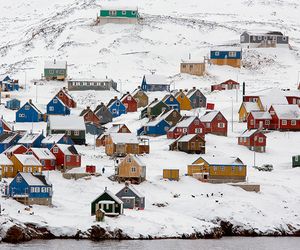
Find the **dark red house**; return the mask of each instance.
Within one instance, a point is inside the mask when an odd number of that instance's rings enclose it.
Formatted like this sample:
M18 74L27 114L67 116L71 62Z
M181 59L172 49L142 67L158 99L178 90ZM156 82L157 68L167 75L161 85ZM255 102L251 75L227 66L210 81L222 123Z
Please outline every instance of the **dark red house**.
M135 112L137 111L138 103L134 97L133 99L133 97L128 91L127 94L123 95L122 99L121 97L121 102L123 103L126 108L126 111L129 112Z
M289 104L291 104L298 105L300 108L300 93L299 91L299 95L287 95L286 97Z
M43 171L46 170L55 170L56 163L56 159L52 152L47 148L31 148L25 153L27 154L31 154L35 156L40 162L43 166Z
M259 97L258 95L247 95L243 96L243 102L257 102Z
M239 89L240 85L239 83L233 80L230 79L226 81L219 84L213 85L211 85L211 91L215 91L216 90L220 91L224 90Z
M2 125L3 130L6 132L12 132L13 131L10 125L2 118L0 118L0 122Z
M238 145L242 145L248 147L250 150L258 152L265 152L266 148L266 137L264 133L260 130L252 129L254 130L246 130L243 134L238 137Z
M19 144L21 145L15 145L10 147L4 151L4 155L5 153L8 158L9 158L14 154L25 154L28 150L28 148L23 145Z
M68 92L66 88L65 87L59 91L56 95L67 107L72 108L76 108L77 104L73 98Z
M203 139L205 138L205 129L204 125L197 116L183 116L179 122L167 132L167 138L170 139L176 139L181 136L189 134L200 134Z
M255 129L259 129L257 128L264 129L270 129L271 127L271 122L272 118L269 112L261 111L251 111L247 117L247 128L248 130Z
M59 170L69 169L82 166L81 165L81 157L74 146L73 145L61 144L55 144L50 150L56 158L56 165Z
M80 116L83 116L85 122L90 122L94 124L100 124L100 118L95 114L93 110L92 111L88 105L87 108L83 110L80 114Z
M220 111L209 111L201 117L200 116L200 121L204 124L205 128L205 133L209 133L217 135L227 136L228 127L228 123L226 118L224 116Z

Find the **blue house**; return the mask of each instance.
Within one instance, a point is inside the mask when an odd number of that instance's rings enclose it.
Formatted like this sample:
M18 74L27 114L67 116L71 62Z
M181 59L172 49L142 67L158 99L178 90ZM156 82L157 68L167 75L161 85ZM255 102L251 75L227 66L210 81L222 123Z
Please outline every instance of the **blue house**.
M171 108L169 109L173 109L179 112L180 112L180 104L176 98L171 94L169 94L165 96L162 100L162 102L163 102L169 106Z
M157 119L149 122L138 130L136 134L141 135L158 136L167 134L167 132L171 127L171 126L168 122L163 119Z
M4 152L5 150L14 145L16 145L16 144L20 137L18 133L4 133L0 135L0 153Z
M26 133L19 139L18 144L20 144L28 148L29 149L31 147L41 147L41 143L44 138L43 134L41 133Z
M15 110L19 110L20 108L20 100L16 99L10 99L12 100L8 100L6 103L5 107L8 109Z
M234 67L241 67L242 52L241 48L233 47L226 48L224 47L219 47L221 48L211 49L210 54L210 63L217 65L226 65Z
M107 106L108 110L110 111L113 116L113 118L117 117L123 114L126 114L126 108L124 104L116 97L113 98L115 99L111 99Z
M41 141L41 147L51 149L57 142L57 144L61 144L74 145L74 143L70 137L68 135L64 134L51 134L47 136Z
M0 121L0 136L2 134L4 129L3 128L1 120Z
M65 105L56 95L47 105L47 114L50 115L69 115L70 113L70 108Z
M19 84L18 80L12 79L8 76L7 76L1 81L0 82L0 86L2 89L2 91L16 91L14 90L18 91L19 89Z
M52 185L45 176L41 174L27 173L19 172L12 181L9 185L8 191L7 195L26 205L31 205L35 204L40 205L52 205L52 195L53 191L52 189Z
M16 113L16 122L38 122L43 121L43 115L41 111L33 104L31 100L30 100L24 104Z
M145 91L170 91L170 85L171 84L167 83L167 79L165 76L152 74L150 75L144 75L143 78L141 86L141 89Z

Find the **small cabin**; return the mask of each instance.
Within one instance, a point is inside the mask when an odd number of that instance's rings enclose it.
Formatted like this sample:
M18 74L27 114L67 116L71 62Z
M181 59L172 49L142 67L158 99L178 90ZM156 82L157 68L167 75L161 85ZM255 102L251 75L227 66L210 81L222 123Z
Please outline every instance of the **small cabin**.
M7 101L5 106L7 109L14 110L19 110L20 108L20 100L16 99L12 99Z
M155 91L165 91L169 92L170 90L170 83L168 83L166 76L160 75L152 74L150 75L144 75L142 80L141 89L147 92L150 91L150 92Z
M80 114L84 119L85 123L88 122L96 124L100 124L100 120L99 118L89 106L87 106L87 108L83 110Z
M56 158L48 148L37 148L31 147L26 153L26 154L33 155L39 160L43 167L43 171L48 170L55 170L56 162Z
M13 172L11 173L9 173L9 177L14 177L16 176L18 172L35 173L42 173L43 167L39 160L33 155L19 154L14 154L10 159L13 163Z
M10 78L11 77L7 76L1 81L0 82L0 89L4 92L14 91L18 91L19 89L19 80Z
M190 134L188 135L184 135L178 138L172 143L169 145L169 149L173 151L177 150L180 151L193 154L205 154L205 140L198 134Z
M28 148L33 147L40 147L41 145L41 143L44 138L43 134L41 133L34 133L28 132L30 133L26 133L19 139L18 144L21 144Z
M266 138L267 138L264 133L260 130L252 129L254 130L247 130L242 133L238 138L238 144L241 145L248 147L251 150L257 152L265 152L266 150Z
M195 87L191 88L193 89L187 90L185 91L188 98L190 99L191 105L193 109L198 108L205 108L206 106L207 99L203 93L198 89Z
M125 187L120 190L116 195L119 199L123 201L123 205L124 209L133 209L144 210L145 206L145 199L144 195L140 194L133 185L129 184L129 182L125 182Z
M183 60L180 65L180 73L184 73L192 75L201 76L203 76L205 73L205 62L201 61L191 60Z
M207 133L224 136L227 136L228 126L228 122L224 115L219 111L218 111L212 110L214 111L209 111L204 114L204 115L200 117L200 121L204 124L205 128L205 132L207 135Z
M232 47L230 48L221 47L219 48L215 48L211 49L210 54L210 63L216 65L221 65L219 66L226 65L228 66L240 68L241 66L242 56L242 52L241 48Z
M116 96L112 99L111 99L107 105L108 110L110 111L113 117L114 118L115 118L127 113L126 108L126 107Z
M164 135L168 133L167 132L171 127L171 126L167 121L162 118L157 118L147 123L139 129L138 128L137 134L139 135L158 136Z
M293 168L298 167L300 167L300 155L296 155L292 157L292 166Z
M123 103L126 108L126 111L129 112L136 112L138 107L138 104L136 99L134 98L133 97L128 91L126 94L125 93L121 99L122 104Z
M56 96L52 98L47 105L47 114L50 115L70 115L70 108L63 103L61 99L60 99Z
M233 89L238 90L240 88L240 84L237 82L233 80L230 79L226 81L219 84L213 85L212 84L211 89L212 93L214 91L232 90Z
M7 178L12 176L8 173L13 173L13 162L4 154L0 154L0 165L2 172L1 170L1 174L2 178Z
M66 79L67 75L67 62L65 61L58 61L55 59L51 61L45 61L44 68L44 76L46 80L58 80L63 81Z
M97 22L100 24L114 23L117 24L135 24L138 22L139 16L138 8L136 7L132 7L112 6L102 6L98 14L97 18Z
M102 101L101 104L96 107L94 111L94 112L98 118L99 118L100 122L101 125L106 124L110 122L112 122L113 118L113 116L111 112L109 110L104 104Z
M73 169L71 168L81 167L81 156L76 149L74 145L60 144L56 144L50 149L51 153L55 156L56 160L56 168L59 170L63 171L67 169Z
M131 95L133 96L133 97L137 102L137 106L138 108L142 107L146 107L148 105L149 101L148 94L147 96L146 92L141 89L139 85L138 88L133 91Z
M111 79L105 78L107 79L97 79L91 78L93 79L69 79L68 82L68 89L71 91L81 91L90 90L101 91L108 90L108 91L112 89L117 90L117 83L115 82Z
M163 102L167 105L168 105L170 109L173 109L178 111L179 113L180 111L180 103L178 101L175 97L175 96L171 94L167 94L162 100L162 102Z
M185 93L181 88L180 90L176 92L175 97L179 103L180 105L180 109L183 110L191 110L193 108L191 104L191 100L187 97L187 93Z
M77 104L73 97L69 94L68 90L64 87L56 94L56 98L57 97L69 108L76 108Z
M179 169L163 169L163 179L174 180L179 181Z
M157 98L156 98L141 111L141 118L154 118L158 116L163 112L167 110L170 110L170 107L166 104Z
M39 122L44 121L44 117L42 112L33 104L31 99L23 105L16 113L16 122Z
M247 117L251 111L260 111L260 109L257 103L255 102L246 102L244 101L241 105L239 111L238 110L239 116L239 122L245 122L247 121Z

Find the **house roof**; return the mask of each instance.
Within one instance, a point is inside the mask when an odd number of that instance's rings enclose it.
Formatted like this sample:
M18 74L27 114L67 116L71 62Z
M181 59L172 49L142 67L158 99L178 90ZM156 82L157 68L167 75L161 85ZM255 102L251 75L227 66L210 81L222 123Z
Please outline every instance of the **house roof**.
M87 108L81 111L80 116L83 116L90 111L93 113L94 113L88 106Z
M16 150L21 147L23 147L27 149L25 146L21 145L14 145L10 147L5 150L4 153L12 153Z
M141 198L146 197L138 191L133 185L129 184L129 185L122 188L119 192L123 190L124 188L128 188L129 189L137 196ZM128 198L127 196L126 198Z
M133 144L139 144L139 140L137 136L135 134L131 133L111 133L110 135L112 139L113 143L120 144L124 143L124 144L128 143Z
M13 165L13 162L3 153L1 154L0 155L0 165Z
M72 78L67 80L69 81L67 82L75 82L79 81L86 82L110 82L114 81L110 78Z
M267 110L274 104L288 104L288 102L284 94L284 92L279 89L274 89L276 88L272 89L263 95L259 96L259 98L261 102L262 106L265 110Z
M103 193L102 193L98 196L97 197L92 203L94 202L105 193L109 195L110 197L118 203L121 204L123 204L123 201L120 199L110 191L106 189L105 189Z
M285 119L300 120L300 110L298 106L299 105L272 105L273 108L275 112L279 119Z
M160 122L165 121L167 124L168 122L164 120L165 119L160 117L159 119L157 116L157 118L149 122L144 126L146 126L150 127L158 125Z
M85 127L84 118L81 116L72 115L62 116L54 115L50 115L48 119L48 120L50 127L51 130L84 130L85 132Z
M197 60L195 60L190 59L184 60L182 59L181 61L182 63L197 64L204 64L203 58L201 61L201 59Z
M246 130L239 136L242 137L250 137L255 134L261 132L261 131L256 129L252 129L250 130Z
M67 65L67 61L61 61L54 60L50 61L45 61L44 68L49 69L66 69Z
M19 175L21 175L28 185L33 186L51 186L51 184L47 178L43 175L39 174L27 173L23 172L19 172Z
M188 142L196 136L198 135L196 134L186 134L188 135L184 135L177 140L177 142Z
M156 101L156 99L152 101L147 107L151 108L156 106L158 103L162 102L162 101L157 99Z
M49 102L50 103L53 99L57 99L59 103L60 103L67 108L68 108L62 101L58 96L54 96Z
M4 125L10 129L11 130L12 130L11 125L6 121L2 118L0 118L0 122L2 123L2 127L4 128Z
M194 116L190 116L188 117L182 117L182 120L177 123L176 127L189 127L192 122L198 117Z
M137 156L132 154L129 154L134 160L135 161L141 166L146 166L145 163L143 163L141 159L139 159L141 158Z
M57 144L53 145L56 146L66 155L78 155L78 151L76 149L74 145L62 144Z
M20 162L23 166L42 166L38 159L33 155L19 154L14 154L14 155Z
M37 112L41 114L43 113L30 101L27 102L27 103L22 106L29 105Z
M4 133L0 135L0 143L5 144L10 142L19 135L16 133Z
M111 99L107 105L108 108L112 106L116 101L119 101L121 106L122 105L124 104L117 98L112 98L114 99Z
M279 31L275 31L261 30L249 30L244 32L248 33L250 35L272 35L283 36L283 33Z
M51 134L49 135L43 139L41 143L46 144L52 144L57 142L61 140L65 135L66 134Z
M75 100L73 98L68 92L66 88L62 88L57 94L60 92L62 92L70 99ZM60 97L57 95L55 95L59 97L58 98Z
M242 104L245 108L247 113L251 112L252 111L259 111L260 109L257 103L258 102L243 102Z
M135 100L131 94L130 93L126 93L128 94L124 94L121 98L120 101L122 102L124 100L129 96L131 96L132 99Z
M254 112L250 112L254 118L255 119L272 119L272 118L269 112L265 111L252 111Z
M106 132L106 134L114 133L118 133L120 129L123 125L124 126L128 127L124 124L112 124L112 128L111 126Z
M30 148L31 151L36 155L39 160L43 159L50 160L55 160L56 158L48 148Z
M240 51L242 50L241 47L237 47L225 46L218 46L211 48L211 51Z
M180 116L180 113L176 110L174 109L169 109L171 110L167 110L163 111L159 116L158 115L156 119L165 119L171 114L174 112L175 112L179 113Z
M140 88L136 88L131 94L133 96L137 94L138 92L142 92L145 96L147 94Z
M126 10L137 11L138 9L138 7L136 6L127 6L111 5L103 5L102 7L101 5L101 10Z
M168 99L172 97L177 101L177 100L173 94L168 94L164 96L162 100L162 102L164 102Z
M242 166L244 165L242 161L239 158L235 157L220 157L204 156L199 157L201 158L205 161L210 165L227 165ZM194 163L196 162L199 158L198 158Z
M43 134L39 133L31 133L29 132L28 134L28 132L22 136L18 142L18 144L24 144L33 143Z
M202 116L200 118L201 122L210 122L216 117L219 112L220 111L216 111L215 110L208 112Z
M165 85L169 85L169 83L167 81L167 77L163 75L150 74L148 75L144 75L147 84L154 84Z
M188 98L192 97L196 92L200 91L201 92L199 89L193 88L191 89L185 93Z

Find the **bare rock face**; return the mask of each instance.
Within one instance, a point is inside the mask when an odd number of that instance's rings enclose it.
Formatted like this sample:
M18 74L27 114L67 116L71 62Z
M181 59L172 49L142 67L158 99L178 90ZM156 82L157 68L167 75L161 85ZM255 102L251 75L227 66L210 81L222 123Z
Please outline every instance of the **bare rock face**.
M32 238L27 229L19 225L15 225L11 227L10 227L7 232L4 238L3 239L4 242L15 243L23 242L26 241L30 241Z
M105 230L107 229L100 227L102 226L94 225L88 230L89 234L89 238L94 241L98 241L112 239L123 240L127 239L127 240L131 238L120 229L116 229L113 231Z

